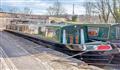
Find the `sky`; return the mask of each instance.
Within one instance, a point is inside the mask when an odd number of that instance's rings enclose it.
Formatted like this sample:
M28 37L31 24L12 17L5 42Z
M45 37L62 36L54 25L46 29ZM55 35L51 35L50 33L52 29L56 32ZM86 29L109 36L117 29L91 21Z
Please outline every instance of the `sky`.
M32 10L32 14L44 15L47 14L47 10L46 10L48 7L53 5L55 1L56 3L57 0L0 0L0 6L3 10L7 12L11 9L13 8L17 8L17 9L21 10L26 7L28 7ZM74 8L75 12L76 15L80 15L85 14L85 10L83 6L83 3L88 0L58 0L60 3L61 1L62 7L64 7L66 11L66 13L71 14L72 14L72 9L73 11L72 6L74 3L75 5L75 10Z

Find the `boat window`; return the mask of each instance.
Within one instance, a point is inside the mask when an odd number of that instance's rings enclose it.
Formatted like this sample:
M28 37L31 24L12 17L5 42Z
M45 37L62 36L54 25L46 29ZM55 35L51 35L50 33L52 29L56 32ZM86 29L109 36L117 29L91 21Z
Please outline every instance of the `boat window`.
M109 37L109 39L116 39L116 28L114 27L112 27L109 34L110 34Z
M109 27L100 27L99 30L98 37L101 38L108 38Z
M91 36L98 36L99 28L93 27L88 27L88 35Z
M117 33L117 39L120 39L120 27L116 27Z

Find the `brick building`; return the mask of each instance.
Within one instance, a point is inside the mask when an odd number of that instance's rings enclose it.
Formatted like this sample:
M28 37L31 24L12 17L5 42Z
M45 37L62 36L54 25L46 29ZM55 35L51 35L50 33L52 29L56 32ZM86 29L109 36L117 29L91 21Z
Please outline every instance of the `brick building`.
M2 30L6 28L6 25L11 24L24 24L37 23L44 23L42 24L47 23L49 22L48 17L49 16L39 15L32 15L28 14L14 13L0 12L0 30Z

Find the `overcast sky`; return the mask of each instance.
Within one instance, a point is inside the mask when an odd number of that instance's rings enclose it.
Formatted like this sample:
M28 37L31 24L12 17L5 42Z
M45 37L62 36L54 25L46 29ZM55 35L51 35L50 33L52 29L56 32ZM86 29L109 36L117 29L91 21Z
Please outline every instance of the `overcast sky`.
M47 13L46 9L50 6L53 5L54 2L56 2L56 0L0 0L1 1L0 4L1 8L5 11L8 12L9 10L9 9L13 8L17 8L21 10L25 7L29 7L32 11L33 14L43 14L41 15L47 14ZM59 0L57 1L61 2L62 6L66 9L66 13L71 14L72 14L72 5L74 2L75 6L75 14L79 15L84 14L85 14L85 10L83 6L82 6L85 1L88 1L86 0Z

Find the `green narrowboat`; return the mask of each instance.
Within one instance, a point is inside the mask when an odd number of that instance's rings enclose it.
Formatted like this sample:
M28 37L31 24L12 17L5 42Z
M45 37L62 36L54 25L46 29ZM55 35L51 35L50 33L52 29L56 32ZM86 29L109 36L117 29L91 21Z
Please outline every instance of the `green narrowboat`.
M85 51L101 51L99 50L97 50L98 46L101 45L99 46L104 45L111 45L109 43L100 41L93 41L89 39L88 34L88 27L86 25L80 24L73 24L75 25L70 25L64 26L57 30L56 33L57 40L60 44L64 44L67 49L74 51L82 51L80 50ZM108 48L110 49L101 49L102 52L103 51L110 50L113 48Z
M78 44L87 43L89 41L87 31L88 33L87 28L87 26L81 25L70 25L62 27L56 31L57 41L58 39L60 43L67 44ZM83 34L82 35L82 33L83 33Z
M120 39L120 26L116 25L108 24L87 24L88 28L88 32L89 38L94 39L105 41L115 39Z

